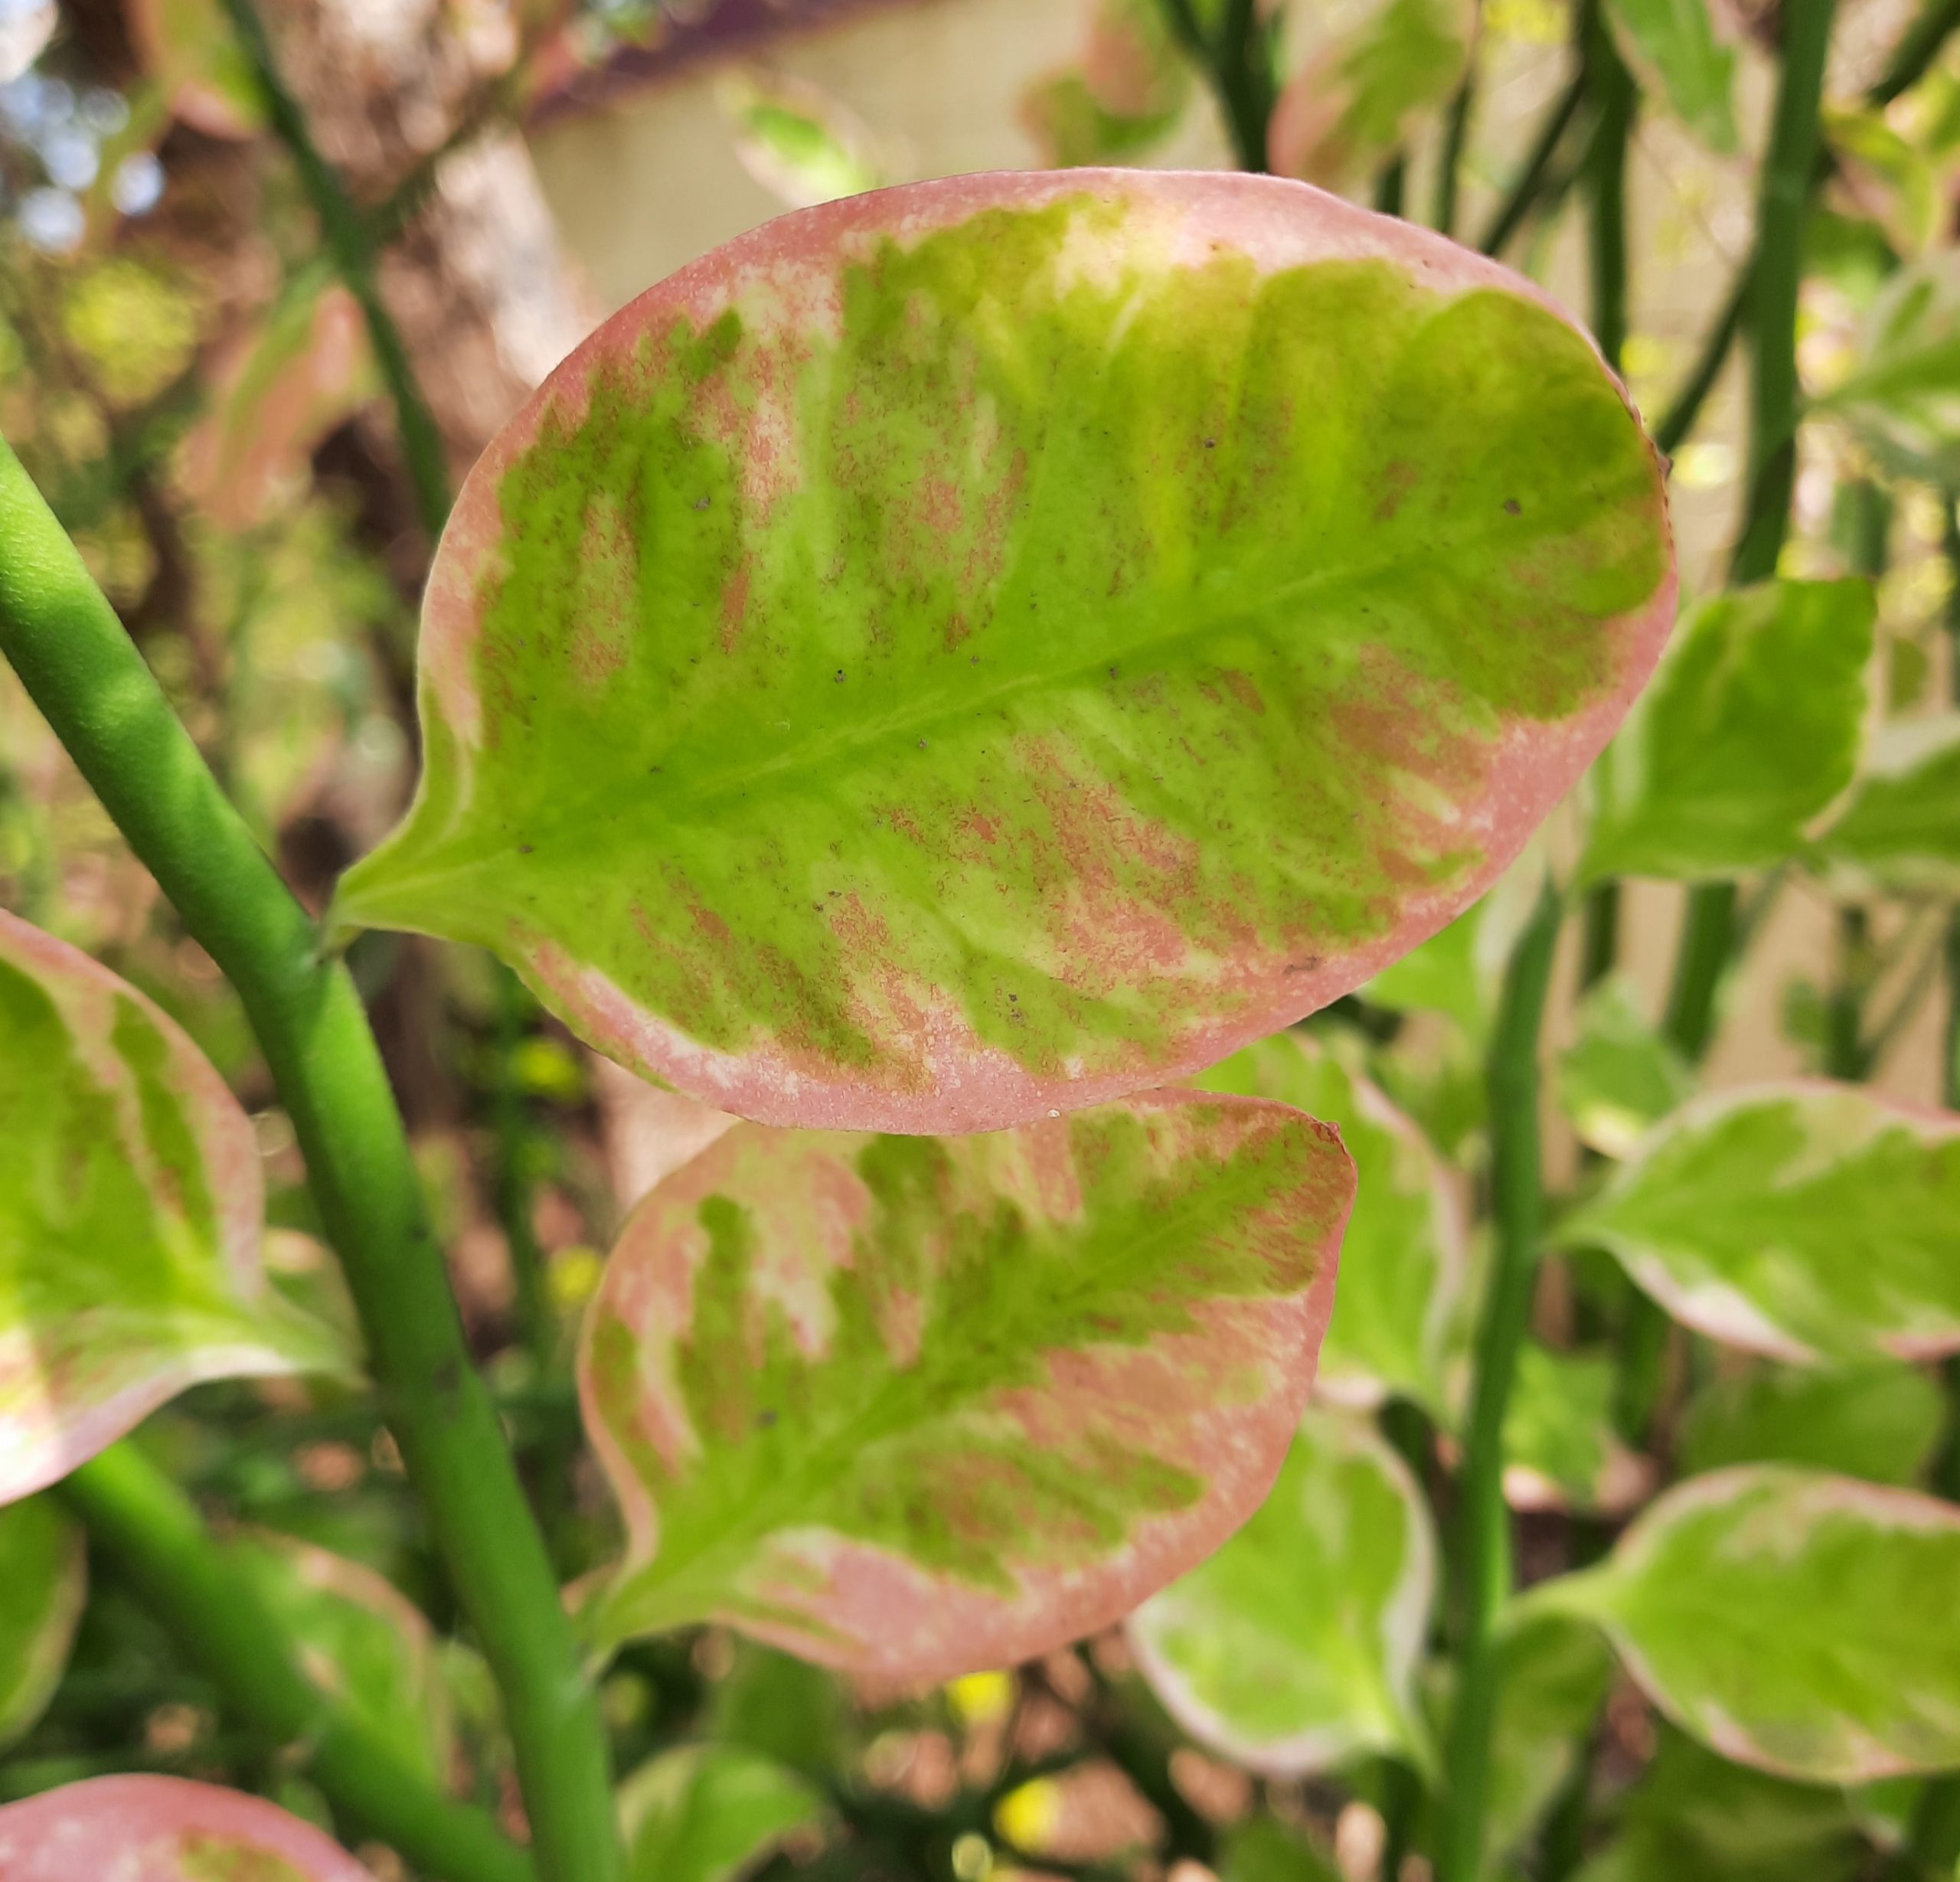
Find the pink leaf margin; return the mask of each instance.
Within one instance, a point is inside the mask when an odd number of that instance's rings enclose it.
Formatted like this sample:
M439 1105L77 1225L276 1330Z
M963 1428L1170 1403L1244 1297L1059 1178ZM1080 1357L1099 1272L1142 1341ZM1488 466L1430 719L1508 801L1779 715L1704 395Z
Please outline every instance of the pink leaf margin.
M993 209L1035 209L1088 194L1123 202L1138 234L1188 266L1231 247L1268 273L1323 260L1385 257L1441 292L1494 289L1530 300L1583 335L1571 316L1534 283L1429 230L1358 207L1314 186L1280 178L1230 173L1084 168L1065 172L985 172L872 191L775 219L717 249L648 290L595 331L558 366L488 447L467 477L440 542L424 598L419 656L426 711L438 711L454 734L462 765L482 740L481 703L472 672L486 577L498 567L504 532L498 485L550 420L577 424L604 368L632 358L644 335L682 320L703 331L728 309L760 299L788 319L835 324L841 269L887 240L913 241ZM1171 1085L1349 993L1444 926L1485 893L1604 747L1651 675L1676 616L1678 581L1661 459L1651 446L1654 508L1667 546L1665 570L1645 605L1609 622L1620 683L1585 710L1554 725L1508 721L1499 737L1481 798L1459 806L1461 831L1485 846L1485 863L1456 891L1410 895L1391 930L1374 941L1319 959L1308 972L1283 957L1244 963L1220 995L1235 1012L1190 1028L1173 1057L1084 1077L1037 1073L975 1039L948 1036L933 1055L951 1069L926 1090L879 1090L779 1047L730 1052L706 1047L549 941L520 940L528 978L589 1041L698 1103L766 1125L926 1133L991 1130L1121 1097L1145 1086ZM1638 421L1625 387L1602 362L1600 370Z
M297 1882L375 1882L371 1873L318 1830L263 1799L214 1786L162 1776L127 1775L90 1779L0 1808L0 1875L8 1882L208 1882L226 1857L258 1857L286 1864Z

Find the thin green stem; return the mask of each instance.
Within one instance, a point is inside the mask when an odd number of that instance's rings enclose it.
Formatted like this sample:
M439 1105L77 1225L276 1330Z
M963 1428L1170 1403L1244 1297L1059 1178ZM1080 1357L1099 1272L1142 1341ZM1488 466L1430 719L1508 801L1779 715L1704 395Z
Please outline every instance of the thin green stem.
M239 994L296 1133L318 1211L358 1305L387 1416L453 1583L502 1689L541 1871L547 1882L613 1882L619 1864L603 1729L545 1549L524 1498L492 1403L471 1364L399 1113L354 983L343 967L322 959L315 930L217 785L112 609L10 449L0 443L0 649L132 849Z
M432 539L440 534L450 506L451 491L440 434L415 377L402 337L381 296L375 254L368 224L315 142L302 109L280 76L263 24L250 0L223 0L236 36L254 77L270 124L289 154L320 224L322 237L338 271L361 309L380 371L396 411L401 441L423 524Z
M1498 256L1524 224L1543 190L1553 158L1585 100L1588 83L1582 61L1546 115L1511 187L1477 245L1482 253Z
M1386 162L1375 179L1373 206L1377 212L1400 217L1403 214L1406 190L1407 165L1406 154L1398 150Z
M1588 205L1588 246L1592 319L1595 339L1608 366L1619 374L1627 329L1628 256L1625 171L1638 95L1632 77L1613 44L1611 28L1600 8L1589 8L1589 40L1585 59L1588 87L1598 112L1597 125L1586 165Z
M1718 998L1733 955L1738 892L1733 881L1696 884L1690 890L1663 1024L1664 1034L1690 1064L1698 1064L1706 1054L1714 1032Z
M1866 93L1867 103L1876 108L1887 105L1919 81L1960 23L1960 0L1932 0L1903 35L1883 75Z
M1582 943L1579 979L1582 990L1591 988L1612 972L1617 961L1621 906L1621 888L1617 881L1609 879L1597 883L1587 892L1582 907Z
M1470 62L1450 101L1435 178L1431 225L1444 235L1453 235L1456 221L1462 158L1476 95L1476 50L1481 31L1481 18L1473 31Z
M338 1809L429 1875L452 1882L535 1882L532 1863L483 1813L445 1797L371 1728L325 1694L302 1671L279 1619L204 1525L195 1508L169 1477L127 1442L101 1452L65 1479L60 1493L83 1518L99 1550L118 1568L134 1594L165 1620L176 1639L217 1684L229 1707L315 1781Z
M1268 170L1268 133L1276 96L1272 40L1268 25L1259 18L1256 0L1227 0L1215 35L1207 33L1191 0L1159 0L1167 23L1174 38L1204 73L1219 103L1240 168L1259 173Z
M1746 262L1739 271L1721 309L1705 338L1697 361L1652 432L1655 445L1664 456L1671 456L1690 435L1742 328L1751 292L1753 266Z
M1502 1431L1529 1315L1544 1217L1538 1113L1540 1036L1562 908L1549 883L1509 962L1488 1060L1492 1199L1497 1240L1475 1344L1471 1412L1459 1482L1460 1675L1446 1753L1446 1792L1438 1867L1441 1882L1473 1882L1481 1870L1498 1681L1494 1620L1512 1587L1511 1536L1502 1487Z

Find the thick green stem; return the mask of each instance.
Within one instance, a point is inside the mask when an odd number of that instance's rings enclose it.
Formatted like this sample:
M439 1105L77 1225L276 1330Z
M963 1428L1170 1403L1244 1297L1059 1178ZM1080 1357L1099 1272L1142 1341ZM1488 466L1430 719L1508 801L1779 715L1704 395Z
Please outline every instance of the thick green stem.
M358 1304L386 1414L452 1580L502 1689L541 1872L548 1882L612 1882L618 1861L603 1729L546 1551L524 1500L492 1401L471 1364L400 1116L355 987L342 966L322 959L315 929L222 794L119 621L11 452L0 443L0 649L136 854L239 993L299 1139L319 1214Z
M270 124L291 155L337 270L361 309L380 371L396 411L400 436L421 521L432 540L439 534L450 507L451 492L440 434L416 380L400 335L382 299L368 225L313 141L302 110L279 74L268 37L251 0L223 0L237 38L253 71Z
M1579 978L1582 990L1591 988L1612 972L1617 961L1621 906L1621 888L1616 881L1609 879L1596 884L1587 893L1582 907L1582 944Z
M195 1508L172 1480L127 1442L104 1451L65 1479L60 1492L83 1518L98 1550L119 1570L133 1593L157 1612L241 1720L264 1737L367 1833L389 1844L418 1869L448 1882L535 1882L531 1860L501 1835L488 1815L445 1797L371 1728L324 1694L302 1672L280 1622L204 1526Z
M1718 998L1733 950L1738 889L1733 881L1698 884L1690 887L1663 1025L1664 1034L1690 1064L1697 1063L1705 1056L1713 1034Z
M1588 86L1599 117L1586 165L1588 203L1588 249L1593 335L1608 365L1619 374L1627 329L1628 244L1625 173L1637 96L1634 82L1612 41L1611 27L1599 7L1589 9L1589 43L1585 53Z
M1483 253L1498 256L1524 223L1544 188L1552 161L1586 96L1587 82L1583 60L1547 113L1511 188L1477 245Z
M1511 1592L1512 1568L1508 1514L1504 1500L1502 1431L1530 1312L1544 1213L1540 1162L1538 1043L1562 909L1549 884L1509 962L1488 1060L1492 1197L1496 1241L1475 1349L1472 1403L1459 1484L1460 1673L1446 1753L1446 1791L1438 1869L1441 1882L1474 1882L1480 1873L1497 1686L1495 1616Z

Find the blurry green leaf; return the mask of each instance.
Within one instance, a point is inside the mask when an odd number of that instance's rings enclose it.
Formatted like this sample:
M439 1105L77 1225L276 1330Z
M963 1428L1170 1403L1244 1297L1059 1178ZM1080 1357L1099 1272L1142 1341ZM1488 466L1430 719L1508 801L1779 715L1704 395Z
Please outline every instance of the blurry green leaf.
M1919 256L1939 237L1945 198L1940 167L1892 126L1879 110L1828 109L1823 119L1826 141L1834 159L1831 189L1883 230L1891 248L1908 262Z
M1878 735L1846 805L1817 841L1815 854L1862 884L1903 894L1960 894L1960 714L1947 714L1892 724Z
M1282 90L1272 113L1268 139L1269 165L1275 172L1334 188L1353 188L1405 142L1417 116L1446 97L1461 78L1468 58L1474 32L1474 11L1462 0L1331 0L1330 4L1298 11L1312 35L1312 44L1295 54L1295 75Z
M1892 1362L1834 1369L1793 1368L1764 1363L1711 1382L1689 1400L1675 1445L1678 1465L1684 1476L1749 1462L1782 1462L1806 1465L1878 1482L1906 1485L1915 1482L1939 1440L1945 1417L1945 1397L1936 1382L1910 1366Z
M661 1754L633 1773L619 1787L619 1802L629 1848L626 1882L731 1882L768 1857L792 1832L821 1825L826 1813L821 1798L804 1779L757 1753L729 1745L688 1746Z
M1860 324L1854 367L1817 407L1842 419L1881 462L1895 473L1946 488L1960 486L1960 250L1945 247L1898 270L1885 283Z
M1008 1131L947 1139L782 1131L739 1124L658 1185L628 1220L587 1318L580 1368L586 1424L627 1521L626 1556L583 1611L597 1643L714 1619L835 1665L913 1681L1008 1665L1113 1622L1243 1521L1277 1469L1308 1390L1333 1292L1334 1253L1354 1192L1353 1168L1331 1129L1278 1104L1168 1091Z
M1313 1410L1305 1416L1277 1482L1263 1508L1209 1560L1144 1603L1129 1619L1129 1635L1146 1679L1174 1719L1200 1741L1248 1769L1279 1776L1328 1771L1363 1751L1386 1752L1427 1766L1429 1741L1416 1704L1415 1682L1435 1593L1436 1547L1426 1501L1405 1465L1370 1423L1341 1413Z
M419 1609L384 1577L361 1563L291 1537L256 1530L234 1537L230 1554L296 1645L305 1671L412 1767L437 1784L446 1784L454 1737L450 1692L431 1629Z
M1642 1498L1651 1480L1648 1465L1619 1440L1612 1422L1616 1366L1608 1352L1561 1352L1529 1339L1520 1352L1518 1369L1504 1421L1505 1492L1513 1507L1612 1512L1626 1510Z
M129 0L126 16L137 56L145 68L168 92L175 114L207 137L236 139L251 136L263 123L263 100L255 76L224 11L222 0Z
M1869 583L1781 580L1723 595L1696 608L1681 623L1658 673L1589 776L1591 827L1579 875L1586 881L1621 874L1693 881L1775 864L1801 848L1805 828L1851 783L1867 710L1864 670L1872 650L1874 604Z
M1341 1882L1341 1877L1331 1854L1319 1849L1302 1832L1268 1815L1256 1815L1242 1822L1225 1834L1214 1867L1220 1882Z
M1722 154L1733 154L1739 143L1733 105L1736 53L1717 35L1707 0L1609 0L1608 11L1622 54L1648 93L1662 96L1672 112L1705 145Z
M1608 1156L1623 1157L1644 1131L1687 1099L1694 1090L1694 1077L1680 1054L1642 1014L1631 982L1616 975L1601 982L1585 995L1579 1011L1577 1039L1559 1057L1557 1088L1560 1104L1581 1142Z
M1906 1109L1864 1088L1819 1082L1749 1087L1701 1098L1674 1115L1644 1139L1603 1190L1557 1225L1563 1243L1602 1245L1676 1318L1710 1338L1795 1363L1888 1352L1905 1358L1933 1356L1960 1346L1960 1118Z
M1522 1616L1550 1612L1591 1619L1606 1630L1635 1680L1669 1717L1724 1756L1799 1779L1843 1784L1960 1766L1960 1630L1954 1626L1954 1590L1960 1585L1960 1509L1925 1496L1789 1466L1764 1464L1695 1478L1666 1492L1635 1522L1601 1566L1536 1584L1517 1610Z
M1601 1853L1579 1871L1577 1882L1851 1882L1869 1856L1841 1790L1792 1783L1720 1759L1677 1731L1664 1727L1657 1755L1621 1807L1619 1835Z
M197 296L175 273L119 254L91 264L67 283L61 308L62 327L68 340L87 359L92 377L112 404L126 407L139 404L160 393L191 364L200 338L201 309Z
M1020 115L1051 167L1073 167L1132 158L1165 137L1178 124L1192 90L1191 67L1170 32L1160 0L1094 0L1087 41L1077 64L1037 80L1024 96Z
M849 1710L843 1688L834 1674L757 1642L740 1640L732 1668L712 1689L710 1730L714 1739L755 1752L789 1769L814 1777L836 1770L841 1766L849 1725Z
M1589 1735L1606 1697L1613 1675L1613 1655L1596 1628L1553 1615L1527 1621L1501 1635L1498 1645L1498 1699L1491 1738L1489 1786L1485 1823L1485 1867L1488 1874L1529 1840L1545 1812L1576 1771L1587 1752Z
M1444 1410L1442 1371L1446 1336L1466 1269L1462 1205L1449 1174L1413 1125L1374 1086L1303 1033L1286 1032L1256 1044L1192 1081L1199 1089L1276 1099L1338 1128L1357 1168L1357 1200L1342 1241L1340 1281L1317 1374L1316 1390L1323 1399L1352 1406L1373 1406L1392 1393L1406 1395L1439 1417Z
M85 1552L81 1531L51 1497L42 1495L0 1506L0 1751L11 1745L32 1727L53 1695L64 1671L87 1593Z
M155 1005L89 957L0 910L0 1501L11 1501L58 1479L193 1383L223 1377L339 1369L345 1359L329 1334L292 1309L267 1286L261 1267L262 1176L252 1125L211 1064Z
M811 207L877 188L886 180L869 133L836 101L805 81L752 70L726 74L716 87L717 98L735 129L737 155L754 179L791 207Z

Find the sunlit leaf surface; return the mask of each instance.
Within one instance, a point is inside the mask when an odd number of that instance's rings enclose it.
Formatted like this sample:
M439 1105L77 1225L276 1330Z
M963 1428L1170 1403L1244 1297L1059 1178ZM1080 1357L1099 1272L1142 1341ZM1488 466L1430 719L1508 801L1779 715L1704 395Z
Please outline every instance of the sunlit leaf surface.
M76 950L0 911L0 1503L56 1481L184 1388L203 1379L338 1367L337 1344L268 1287L260 1266L261 1169L250 1123L218 1075L175 1024L135 989Z
M1206 1562L1143 1605L1130 1621L1129 1634L1150 1684L1174 1717L1201 1741L1249 1769L1279 1776L1327 1771L1364 1750L1426 1759L1428 1740L1416 1704L1415 1681L1435 1592L1436 1547L1425 1497L1406 1467L1367 1422L1340 1413L1313 1411L1303 1420L1272 1495L1243 1528Z
M1198 1069L1353 988L1480 894L1607 737L1648 671L1674 607L1671 547L1655 456L1586 341L1518 279L1427 234L1273 178L1118 171L956 178L854 198L770 224L652 289L574 352L482 457L462 492L428 585L420 651L426 769L406 824L341 882L335 925L407 926L498 951L591 1043L715 1107L773 1123L924 1131L993 1128L1111 1097Z
M1335 1248L1353 1194L1352 1166L1330 1129L1275 1104L1166 1093L1003 1133L946 1140L783 1132L739 1126L661 1184L628 1221L587 1323L580 1372L587 1425L628 1520L626 1559L586 1604L586 1626L601 1643L712 1618L831 1664L918 1681L1014 1663L1111 1622L1218 1544L1265 1496L1307 1393L1333 1292Z

